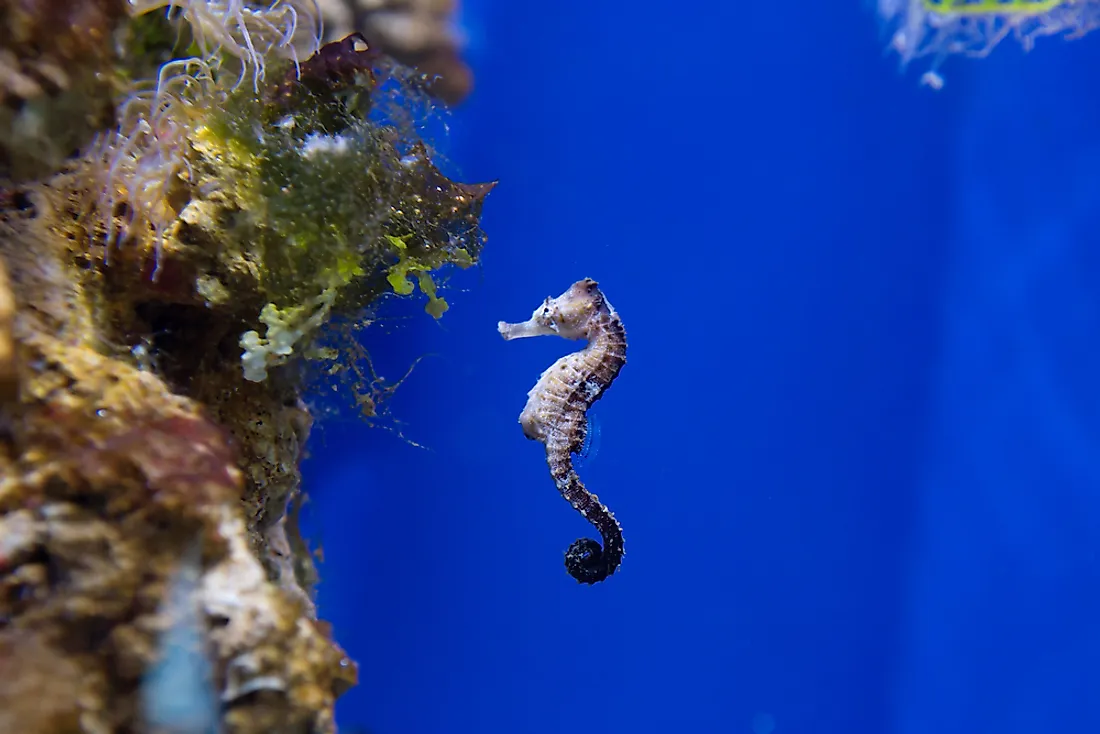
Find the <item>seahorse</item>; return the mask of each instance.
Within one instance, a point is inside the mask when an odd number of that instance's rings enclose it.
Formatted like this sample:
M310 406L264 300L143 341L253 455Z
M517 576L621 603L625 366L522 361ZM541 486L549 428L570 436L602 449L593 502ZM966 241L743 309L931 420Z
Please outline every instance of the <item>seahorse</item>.
M569 574L580 583L593 584L604 580L618 570L625 552L621 526L609 509L584 485L574 468L572 457L583 449L588 428L587 412L616 378L626 361L626 335L622 321L594 280L587 278L575 283L557 298L548 297L527 321L519 323L498 322L498 329L505 340L545 335L555 335L572 340L587 340L585 348L560 358L544 372L530 391L519 421L526 437L544 444L550 473L561 495L598 530L603 540L603 546L593 539L583 538L574 541L565 554L565 565Z

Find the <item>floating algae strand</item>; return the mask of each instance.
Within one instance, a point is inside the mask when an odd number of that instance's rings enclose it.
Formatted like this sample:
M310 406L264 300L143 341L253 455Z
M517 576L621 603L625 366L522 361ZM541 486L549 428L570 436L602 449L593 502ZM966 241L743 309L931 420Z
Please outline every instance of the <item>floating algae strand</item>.
M877 0L878 13L890 37L890 46L899 56L903 67L916 59L931 57L932 74L936 76L935 71L950 56L986 57L1004 38L1012 36L1027 50L1031 49L1036 39L1043 36L1062 35L1068 38L1079 38L1100 24L1100 0Z

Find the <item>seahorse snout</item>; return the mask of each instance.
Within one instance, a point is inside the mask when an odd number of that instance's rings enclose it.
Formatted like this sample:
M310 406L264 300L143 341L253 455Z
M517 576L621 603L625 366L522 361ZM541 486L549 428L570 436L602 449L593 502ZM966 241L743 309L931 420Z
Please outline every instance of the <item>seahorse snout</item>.
M544 335L552 335L556 333L554 329L542 323L534 317L524 322L516 323L509 323L502 321L498 322L498 330L505 340L509 340L539 336Z

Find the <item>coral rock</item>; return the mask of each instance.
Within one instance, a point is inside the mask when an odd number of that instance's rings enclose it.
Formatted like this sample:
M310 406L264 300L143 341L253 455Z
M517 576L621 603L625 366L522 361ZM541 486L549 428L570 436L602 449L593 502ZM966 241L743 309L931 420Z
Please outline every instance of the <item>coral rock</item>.
M102 315L60 220L56 192L44 186L25 195L34 204L0 225L0 260L10 273L15 311L11 325L21 377L15 414L0 469L0 643L10 654L0 656L16 674L0 673L0 700L6 731L37 732L67 731L110 732L129 728L139 719L137 696L143 673L157 658L161 599L186 549L198 539L202 552L201 598L228 732L333 731L332 705L355 666L314 621L308 594L291 581L279 582L256 555L256 535L279 523L242 503L244 482L239 441L213 422L206 407L173 391L163 379L134 365L127 351L110 356ZM272 431L260 431L247 449L259 453L260 478L296 469L298 442L283 448ZM56 669L56 703L4 705L4 701L21 701L26 681ZM281 514L291 488L272 495L270 513ZM263 407L246 402L237 409L254 417Z

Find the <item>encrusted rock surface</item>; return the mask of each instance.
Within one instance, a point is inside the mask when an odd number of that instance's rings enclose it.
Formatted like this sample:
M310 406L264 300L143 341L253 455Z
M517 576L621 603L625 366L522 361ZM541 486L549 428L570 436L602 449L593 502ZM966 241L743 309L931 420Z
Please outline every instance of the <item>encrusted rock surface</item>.
M0 456L0 646L0 713L0 731L103 732L141 730L136 696L145 670L157 658L157 636L164 626L159 610L166 586L188 548L197 541L202 549L201 607L209 624L209 648L224 706L227 732L332 732L332 706L336 696L355 681L355 668L314 615L307 593L292 579L275 578L256 555L253 534L269 530L245 495L244 471L267 472L285 487L273 501L284 503L294 481L302 434L286 442L275 430L259 431L253 444L243 444L217 425L206 407L173 391L161 378L116 355L97 322L93 293L73 251L79 249L57 223L63 206L50 188L21 191L24 206L0 225L0 258L8 269L16 307L13 326L20 379L11 432ZM255 421L293 427L295 420L263 413L270 404L248 400L238 407ZM26 685L36 677L50 680L51 695L26 699Z
M353 31L360 31L373 43L401 62L414 67L433 78L431 89L436 96L452 105L462 102L472 91L474 80L472 71L462 58L463 39L456 22L459 9L459 0L322 0L321 7L325 18L326 32L332 39L341 38Z
M16 396L17 380L15 369L13 326L15 315L15 305L6 268L0 260L0 416L5 406L13 402Z
M0 174L24 179L46 174L89 141L93 133L112 122L114 79L100 71L115 60L113 35L126 19L126 0L22 0L0 4Z
M303 401L306 375L324 375L358 411L371 415L375 375L362 367L362 348L353 341L361 315L382 295L426 295L426 312L439 319L449 306L437 291L440 268L474 264L485 240L479 224L482 203L494 184L457 184L438 171L417 124L433 110L418 76L356 33L293 63L287 58L290 14L284 4L262 5L241 24L206 0L179 0L173 16L150 19L152 0L129 4L136 24L121 36L131 45L127 71L161 68L155 83L135 86L118 104L117 127L62 160L33 156L37 176L19 176L0 151L0 732L57 734L165 731L161 714L149 714L153 673L173 664L165 639L185 621L171 604L186 577L198 632L191 653L209 663L206 688L226 734L333 733L335 699L356 682L356 669L317 616L313 600L316 573L292 511L302 496L299 467L313 420ZM2 48L28 69L72 28L50 37L39 20L52 3L29 0L23 6L40 43ZM215 22L229 23L207 56L178 58L177 38ZM116 75L115 58L93 43L83 53L91 74ZM120 23L117 6L104 1L87 6L104 25ZM0 118L0 142L15 140L11 121Z

